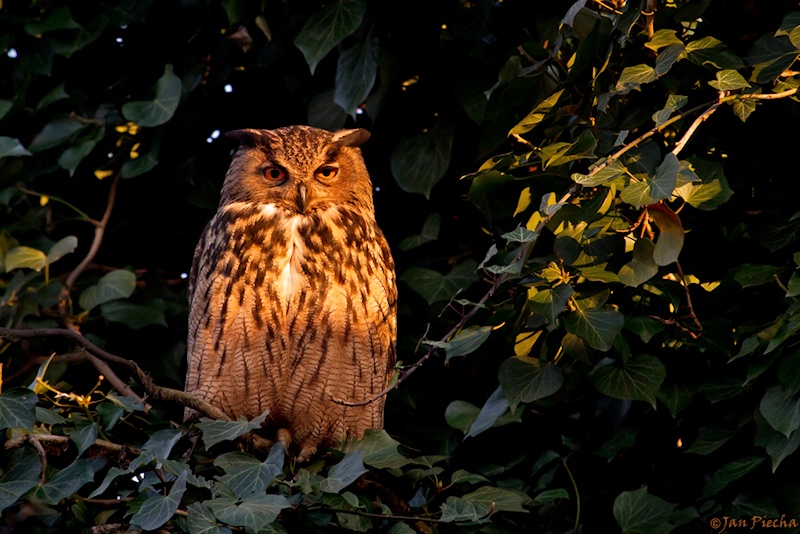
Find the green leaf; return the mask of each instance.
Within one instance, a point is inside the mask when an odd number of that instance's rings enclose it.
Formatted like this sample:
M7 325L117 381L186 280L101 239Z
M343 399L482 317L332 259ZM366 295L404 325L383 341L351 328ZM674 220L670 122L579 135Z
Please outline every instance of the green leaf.
M38 480L10 480L8 481L0 482L0 512L17 503L20 497L37 485Z
M734 69L726 69L724 70L717 71L715 81L710 81L709 85L720 91L732 91L744 88L750 86L741 74Z
M622 190L620 196L621 200L638 209L643 206L655 203L657 201L651 196L650 185L649 181L641 181L634 183L632 183Z
M84 129L86 125L76 119L66 116L60 116L48 123L34 138L31 142L28 148L31 152L40 152L60 145L71 138L78 132Z
M248 454L240 452L232 452L221 455L214 461L214 465L223 469L225 475L217 479L235 493L237 497L244 498L255 493L263 492L275 478L282 473L285 453L284 445L277 441L271 448L267 459L263 462Z
M685 106L688 101L688 96L669 94L665 107L661 110L653 114L652 118L656 127L660 127L662 125L669 119L673 112Z
M49 12L47 17L40 21L27 23L24 27L25 31L28 35L35 36L51 31L66 29L74 29L82 27L78 23L74 21L68 8L66 7L58 7Z
M538 155L543 162L545 169L561 165L576 160L595 157L594 150L597 146L597 140L590 130L583 130L573 143L567 143L561 142L552 144L542 148Z
M229 440L233 440L247 433L260 427L268 415L268 411L266 411L249 422L243 415L236 421L229 421L215 420L203 417L199 421L196 426L203 432L203 440L207 449L223 441Z
M562 284L550 289L545 289L540 291L527 301L534 312L547 318L551 324L555 323L557 317L563 312L566 305L569 300L574 294L574 290L570 284Z
M750 115L757 109L757 100L753 99L738 99L729 103L737 117L744 123Z
M653 252L653 259L656 264L660 266L665 266L677 261L679 255L683 247L684 241L684 231L679 216L665 205L656 205L649 210L649 214L660 231Z
M543 121L545 117L549 114L557 104L564 90L562 89L551 95L537 105L526 117L510 130L509 136L525 134L530 131L536 126Z
M714 452L724 445L728 441L737 434L736 430L713 426L709 427L704 427L700 428L697 437L690 447L685 452L705 456Z
M145 444L142 446L142 450L150 453L153 458L160 459L168 459L171 451L174 446L184 435L183 431L171 428L159 430L153 433Z
M77 459L67 467L61 470L53 476L42 486L36 490L36 496L47 504L54 505L58 504L61 500L71 496L82 487L94 479L94 472L89 461L84 459Z
M659 359L653 356L645 354L639 354L631 357L624 366L613 363L596 367L592 373L592 378L595 385L600 392L611 397L628 400L643 400L649 402L655 409L656 401L656 394L666 375L666 369Z
M31 156L33 154L23 146L18 139L5 136L0 136L0 159L7 157Z
M492 331L492 327L488 326L471 326L461 330L452 337L446 344L446 361L453 357L462 356L472 353L480 347L488 338Z
M187 507L188 514L187 521L188 529L190 534L232 534L231 528L218 526L217 521L211 509L200 502L194 502Z
M80 163L86 156L90 154L95 147L103 138L105 131L103 127L93 129L90 135L84 137L75 144L64 150L58 159L58 165L68 171L70 176L74 176L76 170Z
M320 10L312 14L294 41L295 45L302 51L312 75L321 60L346 37L351 34L360 26L366 10L366 2L362 0L339 0L329 4Z
M524 243L531 242L535 241L538 237L536 233L531 231L524 227L518 226L515 230L501 235L501 237L509 243L515 242Z
M320 488L323 492L330 493L339 493L362 475L368 471L364 466L362 460L362 451L355 450L347 453L341 461L329 470L328 477L320 482Z
M36 111L40 111L44 109L53 103L61 100L69 98L70 95L66 92L64 88L65 84L63 82L52 90L40 100L36 107ZM2 116L2 112L0 112L0 119Z
M476 510L474 505L462 498L453 496L449 496L441 506L441 512L440 521L445 522L473 522L477 521L482 517Z
M471 259L455 266L446 276L431 269L416 267L409 268L400 278L408 284L414 292L420 295L430 304L448 300L461 290L467 289L477 278L475 271L478 264Z
M655 246L649 239L641 238L636 240L634 247L632 261L623 266L619 272L619 281L627 286L636 287L649 280L657 274L659 268L653 257Z
M42 464L38 453L32 448L19 448L5 454L4 458L7 460L3 475L0 479L0 512L17 502L19 498L39 483Z
M171 64L166 64L163 75L157 82L155 88L155 96L154 100L128 102L122 106L122 112L125 118L143 127L153 127L161 125L169 121L173 116L180 102L182 87L180 79L175 75Z
M611 348L613 339L617 335L624 325L624 316L615 309L605 306L586 309L578 309L568 315L565 324L567 331L584 339L594 348L601 351L607 351Z
M671 531L673 527L669 522L676 505L665 501L649 493L645 487L637 490L623 492L614 500L613 511L614 517L621 528L623 534L665 534Z
M676 35L676 30L664 29L660 29L654 33L649 42L645 43L645 47L655 51L667 46L675 44L683 44L681 40Z
M171 488L168 495L154 495L147 498L136 513L130 518L130 523L139 527L144 530L154 530L165 524L176 512L180 504L182 497L186 490L186 481L189 471L185 470L180 473Z
M484 431L492 427L509 408L509 404L502 387L498 387L487 400L466 434L465 438L477 436Z
M400 188L407 192L422 194L429 199L432 188L444 175L450 165L453 136L452 130L437 127L418 135L404 140L397 144L392 153L390 164L392 173Z
M127 298L133 294L136 284L136 278L135 274L129 271L120 269L110 272L105 275L99 280L97 284L84 290L79 299L80 306L85 310L90 310L97 306L116 299Z
M98 433L98 427L96 423L92 423L80 429L77 429L72 432L68 432L69 437L77 447L79 456L85 452L90 446L94 444L97 439Z
M661 322L645 317L625 316L625 328L637 335L644 343L649 343L652 338L659 333L665 330L665 326Z
M13 248L6 253L4 260L5 268L5 272L20 268L29 268L39 272L47 263L47 258L44 252L27 246L19 246Z
M489 482L489 480L483 476L471 473L461 469L459 469L452 474L451 479L451 484L463 483L470 484L474 484L486 482Z
M768 83L774 81L781 73L792 65L800 53L787 36L783 35L777 37L767 34L755 41L744 59L755 68L750 79L758 83Z
M155 325L168 327L164 310L153 306L135 304L127 301L115 300L101 305L101 311L102 315L106 320L114 322L122 323L132 329L139 329L146 326Z
M66 236L54 244L47 253L45 260L45 264L48 265L53 263L65 255L73 252L77 248L78 242L77 238L74 236Z
M419 235L410 236L400 242L399 247L401 251L409 250L430 242L437 240L441 225L441 215L434 213L427 218Z
M718 469L712 474L705 487L703 493L702 498L710 497L720 492L732 482L741 478L763 463L765 457L746 457L729 462Z
M23 388L14 388L0 394L0 430L8 428L17 428L29 430L33 430L35 422L35 407L39 397L30 390Z
M72 29L45 34L45 38L56 53L69 59L73 54L98 39L110 21L103 15L92 18L88 25Z
M562 371L557 366L550 362L543 364L537 359L523 359L512 356L501 364L498 378L508 400L511 410L515 412L519 402L530 403L554 394L561 389L564 379Z
M463 496L464 500L472 505L479 517L484 517L497 512L529 512L521 506L530 501L529 497L523 493L507 489L490 486L483 486L475 491Z
M683 43L675 43L669 45L658 53L655 65L654 72L657 77L660 77L667 73L671 68L685 53L685 48Z
M776 431L762 418L755 416L757 429L754 443L764 447L771 459L772 463L772 472L775 472L784 459L796 452L800 445L800 432L795 432L788 437Z
M759 406L759 410L766 420L775 430L780 432L788 438L800 427L800 398L788 391L781 385L776 385L769 388L761 399Z
M375 83L377 75L379 48L377 39L370 38L347 49L339 57L336 75L336 82L334 96L334 102L354 119L356 118L356 111L369 95Z
M589 168L593 172L595 168L603 165L595 174L589 175L574 173L571 177L573 181L585 187L594 187L601 185L627 173L627 169L623 163L619 160L613 160L609 163L605 164L606 159L601 162L593 165Z
M210 508L218 520L229 525L245 527L257 532L274 522L283 509L291 507L290 503L284 496L271 494L259 494L248 497L237 505L236 499L228 498L219 498L202 503Z
M392 438L382 429L367 429L362 438L356 441L350 442L345 450L346 452L359 451L362 453L362 463L378 469L388 469L399 468L409 463L411 460L399 453L398 448L400 443Z
M769 265L751 264L745 263L731 270L730 272L734 279L744 288L752 287L765 284L774 283L774 275L779 274L784 268Z
M35 409L35 420L45 425L59 425L67 423L67 419L54 411L58 409L57 407L51 410L36 406Z
M627 91L640 85L655 81L658 77L655 70L651 67L645 64L635 65L636 66L627 67L623 70L614 90L619 91Z
M556 488L554 489L546 490L538 494L534 499L534 505L540 505L550 503L556 500L565 499L569 499L569 495L567 491L561 488Z
M656 170L655 176L650 183L650 193L651 197L657 200L666 199L670 198L677 184L677 178L681 168L680 162L675 155L671 153L667 153L663 161Z
M159 161L158 157L160 152L160 142L154 142L148 151L133 159L130 159L123 164L120 171L121 178L128 179L147 173L158 165Z
M445 420L449 426L466 434L479 414L480 410L477 406L468 402L459 400L455 400L448 405L445 411Z
M9 111L13 108L14 102L9 100L0 100L0 120L2 120ZM14 138L0 137L0 145L2 145L3 140L10 139ZM0 154L2 155L2 150L0 150ZM0 155L0 158L4 156Z

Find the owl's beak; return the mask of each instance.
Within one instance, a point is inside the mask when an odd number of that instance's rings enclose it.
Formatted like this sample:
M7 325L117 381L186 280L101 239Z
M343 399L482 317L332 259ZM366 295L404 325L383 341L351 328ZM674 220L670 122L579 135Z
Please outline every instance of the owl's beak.
M305 184L301 183L298 187L298 208L301 213L305 213L308 206L307 197L307 188Z

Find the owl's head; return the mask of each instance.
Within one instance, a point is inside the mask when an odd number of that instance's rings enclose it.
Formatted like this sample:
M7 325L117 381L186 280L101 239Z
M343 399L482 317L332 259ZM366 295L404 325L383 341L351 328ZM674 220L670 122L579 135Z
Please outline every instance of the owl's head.
M272 130L245 129L229 132L226 136L240 140L240 145L233 158L222 189L221 207L238 202L261 204L272 204L298 214L303 214L337 205L348 204L372 209L372 186L358 146L369 138L370 133L362 129L341 130L334 132L306 126L291 126Z

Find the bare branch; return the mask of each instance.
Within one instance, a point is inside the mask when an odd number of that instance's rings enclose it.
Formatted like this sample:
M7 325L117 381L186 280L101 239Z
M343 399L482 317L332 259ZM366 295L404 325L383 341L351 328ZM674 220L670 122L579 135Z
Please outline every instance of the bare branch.
M688 141L702 122L708 119L716 110L719 107L720 103L716 102L709 107L704 113L697 117L683 136L676 144L672 152L676 156L680 153Z
M67 436L44 434L28 434L23 436L18 437L7 440L3 445L4 450L11 450L20 447L29 442L33 444L37 449L42 457L43 465L43 474L45 465L45 453L43 448L41 442L57 444L67 444L71 439ZM117 444L101 439L97 439L91 447L95 447L116 453L128 452L137 456L141 454L141 450L137 448Z

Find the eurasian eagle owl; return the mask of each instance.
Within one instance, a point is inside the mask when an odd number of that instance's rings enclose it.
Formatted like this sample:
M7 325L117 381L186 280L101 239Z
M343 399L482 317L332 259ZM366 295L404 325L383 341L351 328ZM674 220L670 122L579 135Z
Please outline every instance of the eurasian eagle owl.
M361 129L330 131L304 126L294 126L272 130L241 129L228 134L241 142L224 180L218 211L208 224L195 251L189 286L190 313L189 318L187 391L200 396L235 419L242 415L253 418L269 408L268 427L288 430L302 460L311 456L320 447L336 444L341 438L360 437L366 429L383 427L384 396L360 407L345 404L368 400L384 389L395 362L396 318L396 286L393 258L375 219L371 182L358 146L368 139L370 133Z

